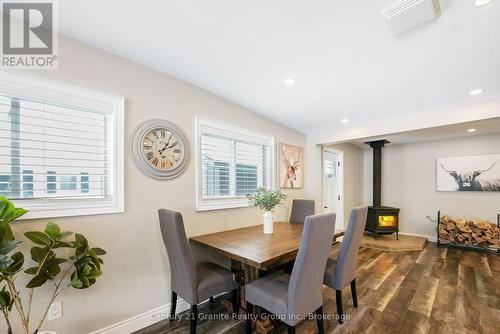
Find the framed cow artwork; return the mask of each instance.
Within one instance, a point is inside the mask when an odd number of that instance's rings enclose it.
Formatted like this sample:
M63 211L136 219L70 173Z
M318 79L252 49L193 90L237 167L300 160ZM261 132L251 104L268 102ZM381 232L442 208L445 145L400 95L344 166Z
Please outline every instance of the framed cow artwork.
M464 192L468 191L483 192L491 192L500 191L500 154L489 154L485 155L476 155L456 157L438 158L436 163L437 175L437 190L444 192Z
M281 189L286 189L303 188L304 163L304 152L302 147L295 146L281 143L279 145L279 185Z

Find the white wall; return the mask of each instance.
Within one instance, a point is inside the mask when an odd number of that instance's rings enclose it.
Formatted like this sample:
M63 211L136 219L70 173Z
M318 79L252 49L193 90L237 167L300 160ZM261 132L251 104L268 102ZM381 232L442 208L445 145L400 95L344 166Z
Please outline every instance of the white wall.
M496 216L500 211L500 193L476 192L459 193L447 192L436 192L436 158L479 154L500 153L500 134L481 136L465 136L461 138L419 143L415 144L389 145L383 149L382 178L382 205L392 206L401 208L400 221L400 229L402 233L408 233L435 236L435 223L430 223L426 218L427 214L436 219L437 211L454 216L487 219L496 223ZM364 203L372 204L372 152L367 148L364 152Z
M87 236L92 244L106 249L109 253L105 257L104 274L95 285L88 290L80 291L69 289L59 299L63 301L64 315L62 319L48 322L44 329L73 334L87 333L169 303L170 295L170 278L167 255L159 233L157 209L163 207L181 211L185 217L187 236L192 236L257 224L261 222L261 212L255 208L247 208L199 213L195 212L195 177L193 160L183 175L172 181L157 181L144 176L133 164L128 148L129 137L134 127L145 120L152 118L163 118L174 122L184 130L194 151L194 135L196 115L242 127L258 132L275 136L276 141L302 146L306 144L304 135L180 80L66 37L60 37L60 65L58 70L37 70L28 74L126 97L125 122L126 155L125 160L125 213L120 214L54 219L63 229L82 233ZM27 230L42 229L48 220L20 221L14 224L14 230L27 246L29 242L20 235ZM36 300L46 300L51 286L46 286L35 293ZM291 199L304 197L304 190L286 190ZM279 219L288 219L288 209L279 209L275 215ZM41 305L37 302L34 317L38 318ZM5 332L2 322L0 332Z

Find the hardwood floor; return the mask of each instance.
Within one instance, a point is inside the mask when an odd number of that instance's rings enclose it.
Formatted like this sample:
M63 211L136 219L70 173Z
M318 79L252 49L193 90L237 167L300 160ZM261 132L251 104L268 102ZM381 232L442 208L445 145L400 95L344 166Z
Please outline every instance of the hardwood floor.
M325 320L325 333L409 333L434 333L438 334L453 333L500 333L500 256L454 249L440 248L431 243L423 251L399 252L388 252L365 248L361 249L358 258L358 272L357 277L359 308L353 308L349 287L343 290L344 310L348 317L342 326L335 320ZM200 319L197 333L223 333L228 334L245 333L244 320L212 320ZM189 333L189 321L184 318L180 321L162 321L135 334ZM335 291L325 287L324 292L325 303L324 308L326 314L336 314ZM212 310L206 302L199 309L200 314L216 316L222 314L229 317L231 313L221 308L219 299ZM296 333L316 333L316 320L305 320L298 325ZM281 322L273 322L276 327L275 333L286 333L286 328Z

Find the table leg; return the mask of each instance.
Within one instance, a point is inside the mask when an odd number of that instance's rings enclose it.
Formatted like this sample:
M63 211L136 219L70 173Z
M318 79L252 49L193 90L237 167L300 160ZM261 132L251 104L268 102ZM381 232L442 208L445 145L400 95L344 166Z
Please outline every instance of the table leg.
M240 310L245 313L246 309L245 290L244 286L249 283L265 275L265 271L260 270L257 268L247 265L235 260L231 260L231 270L235 275L235 279L239 286ZM275 328L270 321L271 320L258 318L253 322L253 326L258 333L265 334L269 333ZM223 303L224 307L231 311L233 305L228 301L226 299ZM258 315L262 313L262 310L258 307L254 305L254 313Z

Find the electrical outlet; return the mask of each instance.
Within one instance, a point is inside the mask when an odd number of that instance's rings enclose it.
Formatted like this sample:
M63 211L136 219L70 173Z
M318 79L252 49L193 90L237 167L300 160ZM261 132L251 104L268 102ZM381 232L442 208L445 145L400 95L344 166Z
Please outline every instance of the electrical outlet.
M49 321L57 319L62 318L63 313L62 310L62 302L60 301L56 302L55 302L50 306L48 315Z

